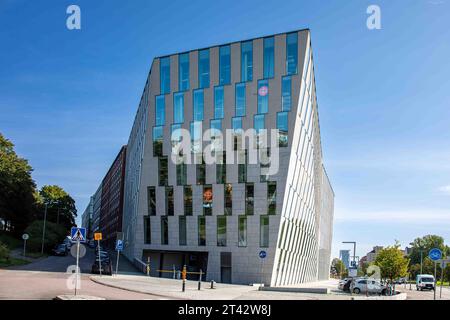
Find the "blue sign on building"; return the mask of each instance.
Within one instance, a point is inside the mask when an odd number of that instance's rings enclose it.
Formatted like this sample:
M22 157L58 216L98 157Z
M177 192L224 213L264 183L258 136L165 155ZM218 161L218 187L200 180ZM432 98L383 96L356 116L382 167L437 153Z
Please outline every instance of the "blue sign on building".
M266 251L263 250L259 252L259 256L262 260L263 259L265 258L267 254Z

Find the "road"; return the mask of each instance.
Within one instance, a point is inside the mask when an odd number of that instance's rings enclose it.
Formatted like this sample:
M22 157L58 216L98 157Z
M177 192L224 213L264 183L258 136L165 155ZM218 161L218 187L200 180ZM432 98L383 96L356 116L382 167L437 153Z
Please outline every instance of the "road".
M12 267L5 269L0 269L0 299L52 299L61 294L73 294L74 290L69 288L68 284L71 273L67 273L68 267L76 265L76 259L70 255L63 257L50 256L23 266ZM94 282L89 279L91 265L94 259L94 249L87 249L86 255L78 261L82 272L81 279L81 287L78 293L83 295L87 295L99 297L107 299L119 299L123 300L136 299L161 299L162 297L149 294L142 294L104 286ZM126 263L124 260L121 265Z
M434 298L434 292L432 291L417 291L415 287L415 285L411 285L411 291L409 288L409 283L406 287L406 289L404 285L398 285L396 286L396 290L407 293L407 300L433 300ZM439 298L440 294L440 287L437 287L436 292L436 300L450 300L450 288L448 287L443 287L442 290L442 296L443 297Z

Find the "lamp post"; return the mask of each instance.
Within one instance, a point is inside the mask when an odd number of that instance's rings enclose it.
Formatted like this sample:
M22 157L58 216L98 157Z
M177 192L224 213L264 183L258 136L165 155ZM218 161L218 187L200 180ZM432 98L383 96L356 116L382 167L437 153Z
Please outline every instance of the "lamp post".
M45 231L46 225L47 209L48 205L49 204L45 203L44 219L43 228L42 239L41 254L43 254L44 250Z

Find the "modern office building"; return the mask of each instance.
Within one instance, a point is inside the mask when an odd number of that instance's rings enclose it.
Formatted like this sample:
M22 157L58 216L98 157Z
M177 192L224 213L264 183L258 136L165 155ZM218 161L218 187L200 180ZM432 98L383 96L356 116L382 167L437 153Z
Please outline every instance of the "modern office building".
M310 30L295 31L158 57L154 59L143 92L128 142L126 161L123 229L125 242L124 255L136 264L149 259L153 276L166 276L156 270L187 267L189 271L203 270L206 279L221 282L246 284L263 282L267 285L276 286L326 279L329 274L333 216L334 194L323 166ZM263 145L263 133L278 128L277 136L270 136L270 145ZM191 144L188 150L179 148L185 140L180 129L188 131ZM212 150L212 162L203 150ZM258 157L256 163L252 157L254 148ZM247 134L249 129L254 129L251 136ZM205 132L213 128L211 135Z
M347 269L350 267L350 250L340 250L339 254L339 258L344 264Z
M93 199L93 203L92 224L92 234L99 231L100 227L100 221L101 201L102 189L102 185L100 184L92 197Z
M86 238L91 239L93 235L92 232L92 218L93 212L94 198L92 195L88 204L85 210L82 215L82 227L86 228Z
M102 234L102 242L104 247L113 249L115 245L117 233L122 231L123 199L126 152L126 146L123 146L119 152L107 173L102 181L100 212L99 226L99 230Z

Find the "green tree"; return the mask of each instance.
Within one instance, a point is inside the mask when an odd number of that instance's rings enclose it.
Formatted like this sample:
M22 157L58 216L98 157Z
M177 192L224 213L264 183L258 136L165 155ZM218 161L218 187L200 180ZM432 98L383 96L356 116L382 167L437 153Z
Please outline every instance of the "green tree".
M19 236L29 223L32 218L35 200L35 190L36 186L31 176L32 169L27 160L19 157L14 150L14 144L6 138L0 133L0 219L3 220L4 227L7 231L11 231L15 236Z
M335 258L332 260L331 267L331 273L334 273L341 278L345 276L347 274L347 270L343 261L337 258Z
M68 234L67 229L60 225L47 221L46 224L46 228L44 244L44 250L48 252L50 250L56 245L62 242L62 241ZM25 232L30 235L27 241L27 247L29 251L40 252L42 243L43 220L36 220L28 226Z
M428 255L429 251L433 248L437 248L441 249L444 254L447 250L447 248L444 244L444 240L441 236L435 235L427 235L422 237L414 239L414 241L410 243L411 247L411 252L409 256L411 264L420 264L421 260L421 252L422 254L422 259L425 259Z
M398 278L407 276L408 269L409 259L405 258L402 251L400 249L400 244L396 243L395 245L384 248L379 251L374 262L374 264L380 268L381 276L383 279L387 279L391 282Z

